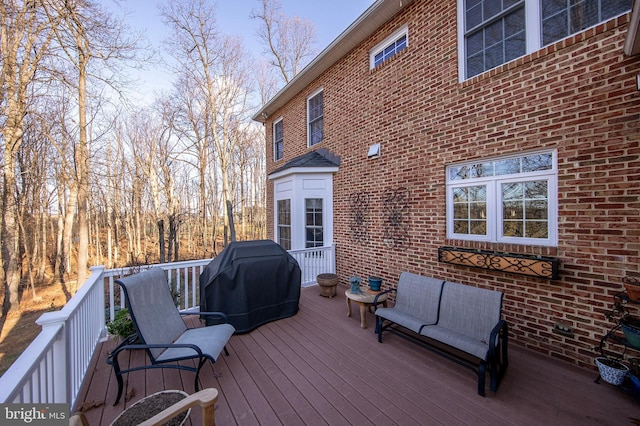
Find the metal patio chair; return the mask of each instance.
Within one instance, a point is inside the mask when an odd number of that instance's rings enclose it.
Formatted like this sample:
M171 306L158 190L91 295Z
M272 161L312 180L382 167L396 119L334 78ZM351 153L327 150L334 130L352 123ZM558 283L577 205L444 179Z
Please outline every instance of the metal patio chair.
M124 292L127 307L138 335L124 340L107 358L107 363L113 366L118 386L118 393L114 406L118 403L123 391L123 382L122 375L129 372L150 368L172 368L186 370L195 372L195 392L199 390L198 382L200 370L208 359L214 364L223 349L228 356L226 344L235 331L234 327L227 323L226 314L219 312L197 312L191 311L185 314L196 314L209 317L219 317L220 324L188 329L173 300L165 271L157 266L139 273L116 280ZM145 349L151 364L121 370L117 356L124 350ZM196 360L196 368L178 362L191 359Z

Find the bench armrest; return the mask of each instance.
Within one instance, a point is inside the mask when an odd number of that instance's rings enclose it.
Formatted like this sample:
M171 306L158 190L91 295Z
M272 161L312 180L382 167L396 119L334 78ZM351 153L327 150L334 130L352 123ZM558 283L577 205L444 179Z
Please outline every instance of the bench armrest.
M378 298L382 295L397 291L397 289L393 288L383 291L375 296L373 304L374 308L374 312L376 308L377 310Z
M490 359L500 359L496 355L496 351L500 345L505 352L508 340L508 323L504 320L500 320L496 325L491 332L490 336L489 347L489 355Z

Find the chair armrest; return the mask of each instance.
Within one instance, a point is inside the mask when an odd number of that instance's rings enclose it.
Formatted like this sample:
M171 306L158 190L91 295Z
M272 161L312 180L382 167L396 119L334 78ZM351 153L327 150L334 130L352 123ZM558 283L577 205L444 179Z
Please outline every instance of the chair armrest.
M373 304L374 308L374 312L376 308L377 310L378 298L382 295L397 291L397 289L393 288L391 288L380 293L375 296Z
M207 388L193 394L185 398L145 421L140 426L155 426L164 424L181 413L188 409L199 405L202 409L202 426L214 426L214 405L218 398L218 391L214 388Z
M180 315L186 316L187 315L199 315L202 317L219 317L225 322L223 323L228 323L228 318L226 314L222 312L201 312L198 307L196 308L192 308L180 311Z
M108 358L113 359L117 361L118 354L124 350L144 349L165 348L189 348L194 350L199 356L203 356L201 349L197 345L193 344L179 344L172 343L168 344L130 344L119 346L112 352L109 354Z

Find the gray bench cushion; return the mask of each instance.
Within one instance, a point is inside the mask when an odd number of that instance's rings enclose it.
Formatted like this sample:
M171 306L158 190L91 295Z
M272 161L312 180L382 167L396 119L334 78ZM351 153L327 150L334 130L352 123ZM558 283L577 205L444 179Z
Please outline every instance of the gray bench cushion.
M449 282L445 282L442 291L439 318L437 326L427 326L422 329L421 334L434 339L471 354L481 359L486 360L489 341L492 329L500 322L502 298L503 294L497 291L485 289Z
M423 276L407 272L402 272L399 279L396 296L396 301L393 308L378 308L375 313L378 316L403 326L417 333L419 333L422 326L426 324L435 324L438 319L438 309L443 282L442 280Z
M488 353L488 341L479 341L462 334L454 332L441 326L435 325L431 325L423 328L420 334L445 344L486 361Z

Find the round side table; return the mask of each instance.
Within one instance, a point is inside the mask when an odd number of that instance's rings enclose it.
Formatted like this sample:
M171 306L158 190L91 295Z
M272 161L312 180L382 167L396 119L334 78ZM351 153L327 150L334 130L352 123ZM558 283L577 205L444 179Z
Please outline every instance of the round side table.
M352 293L350 289L345 290L347 309L347 316L351 317L351 301L355 302L359 305L361 324L361 328L366 328L366 310L371 308L373 306L374 300L378 293L369 293L367 289L361 289L362 293ZM378 302L382 302L383 306L387 308L387 294L383 294L378 298Z

